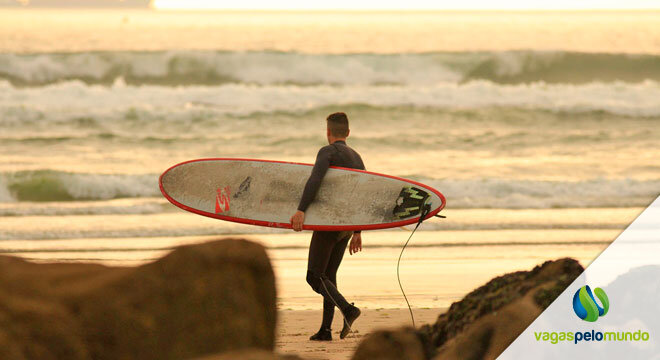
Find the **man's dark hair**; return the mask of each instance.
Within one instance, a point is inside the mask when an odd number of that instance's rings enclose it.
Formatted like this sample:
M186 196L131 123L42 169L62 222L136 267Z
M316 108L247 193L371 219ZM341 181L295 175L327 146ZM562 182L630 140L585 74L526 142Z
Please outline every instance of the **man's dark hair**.
M331 134L335 137L342 138L348 136L349 129L349 125L348 118L346 114L342 112L331 113L327 118L327 125L330 130Z

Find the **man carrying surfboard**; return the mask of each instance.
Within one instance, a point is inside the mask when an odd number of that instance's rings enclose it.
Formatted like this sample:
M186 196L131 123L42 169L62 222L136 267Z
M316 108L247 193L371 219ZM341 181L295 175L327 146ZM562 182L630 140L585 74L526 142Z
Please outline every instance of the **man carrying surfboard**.
M339 335L342 340L349 333L351 324L360 316L360 310L345 299L337 289L336 274L350 239L349 254L361 251L361 231L314 231L311 240L308 261L308 267L306 279L313 290L323 296L323 314L322 323L319 331L310 337L310 340L327 341L332 340L331 329L335 305L339 308L344 317L344 325ZM350 133L348 119L344 112L330 114L327 118L327 137L329 145L322 147L319 151L311 174L306 184L296 213L291 217L290 221L294 231L301 231L304 223L306 209L315 198L324 176L330 166L337 166L365 170L365 168L360 155L346 144L346 139Z

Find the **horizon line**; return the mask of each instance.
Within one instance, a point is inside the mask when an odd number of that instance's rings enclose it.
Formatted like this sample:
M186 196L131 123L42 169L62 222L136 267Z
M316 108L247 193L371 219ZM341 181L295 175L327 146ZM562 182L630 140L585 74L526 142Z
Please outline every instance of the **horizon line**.
M423 12L458 11L463 12L472 11L476 12L483 11L505 11L528 12L559 11L557 12L570 11L660 11L660 6L653 8L646 7L608 8L601 8L597 7L593 8L581 8L577 7L573 8L556 8L552 7L548 8L509 7L495 8L462 8L458 7L436 8L344 8L337 7L319 8L306 7L300 8L276 8L268 7L258 8L254 7L248 8L229 7L231 8L211 7L157 7L152 0L145 6L118 5L112 6L76 6L62 5L58 6L25 4L15 3L0 3L0 8L31 9L93 9L138 9L160 11L239 11L288 12L292 11L297 12L303 12L307 11L316 12L332 11L349 12L391 12L395 11L414 12Z

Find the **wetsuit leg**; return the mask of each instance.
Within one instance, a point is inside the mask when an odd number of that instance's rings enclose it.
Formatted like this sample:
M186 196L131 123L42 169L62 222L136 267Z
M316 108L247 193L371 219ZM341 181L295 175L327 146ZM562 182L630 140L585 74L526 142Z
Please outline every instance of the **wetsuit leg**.
M320 290L321 286L321 278L324 274L326 269L334 246L335 236L335 232L322 232L314 231L312 237L310 244L308 260L308 267L306 279L308 283L316 293L322 294ZM331 328L332 322L334 315L334 302L324 295L323 302L323 317L321 327L321 331L327 330Z
M329 328L334 314L334 305L338 306L342 311L350 305L336 288L336 274L351 235L351 232L314 232L311 240L308 263L307 281L315 292L322 294L324 297L324 316L322 328Z
M350 305L348 303L342 295L337 289L336 284L336 273L344 253L347 244L350 237L350 232L340 232L335 235L335 244L331 250L330 257L324 273L321 277L322 284L321 291L325 298L329 298L342 312ZM334 282L330 280L329 276L332 276Z
M342 260L348 242L352 233L350 231L345 233L339 234L341 240L335 244L331 251L329 260L326 269L325 274L330 282L337 288L337 282L336 277L338 268ZM323 306L323 319L321 327L323 329L331 328L332 322L334 315L334 310L335 306L334 302L326 297L324 297Z
M326 269L325 274L330 281L337 287L336 275L342 260L348 243L352 235L352 232L341 232L338 237L339 241L335 243L335 244L331 251L328 263Z
M325 273L332 251L336 241L337 232L328 232L314 231L311 240L309 250L307 274L306 280L315 292L321 294L320 290L321 286L321 278Z

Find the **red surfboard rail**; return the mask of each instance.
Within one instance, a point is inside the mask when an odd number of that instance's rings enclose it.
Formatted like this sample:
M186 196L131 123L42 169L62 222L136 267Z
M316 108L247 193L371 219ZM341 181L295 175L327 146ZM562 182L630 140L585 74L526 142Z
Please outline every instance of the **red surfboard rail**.
M239 161L262 162L301 165L313 167L313 164L305 163L271 160L243 158L203 158L186 161L173 165L162 173L159 178L159 187L161 192L166 199L174 205L187 211L200 215L221 220L251 225L288 229L292 228L290 223L272 222L234 217L207 212L184 205L172 198L163 188L162 179L165 174L172 169L181 165L195 162L214 161ZM395 222L377 224L357 225L307 225L303 224L303 230L324 231L342 231L373 230L398 227L412 224L416 224L419 220L420 216ZM431 218L444 209L446 202L444 195L437 190L420 182L391 175L350 168L331 166L330 168L364 173L393 179L416 185L432 192L440 198L442 203L439 207L431 211L425 216L424 220Z

